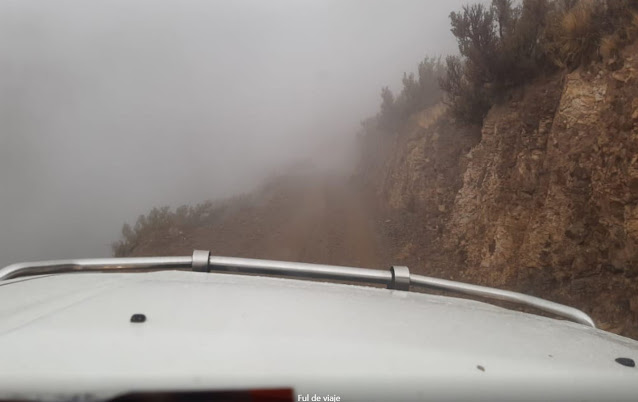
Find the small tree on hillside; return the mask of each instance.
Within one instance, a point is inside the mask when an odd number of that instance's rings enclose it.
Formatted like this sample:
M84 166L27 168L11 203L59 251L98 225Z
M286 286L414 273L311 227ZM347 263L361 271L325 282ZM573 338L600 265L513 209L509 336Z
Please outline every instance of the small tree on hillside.
M451 12L450 17L452 27L451 31L457 39L460 53L466 58L466 74L468 74L471 81L483 84L493 81L494 77L493 70L494 72L495 57L498 47L498 39L495 30L495 13L493 9L486 7L482 4L476 4L468 6L464 6L460 13Z
M389 131L396 129L396 126L398 122L398 112L396 103L394 95L390 89L387 86L382 88L381 94L382 102L380 107L379 120L378 118L379 126L383 129Z
M500 39L494 72L495 81L494 86L497 93L528 81L545 68L548 64L542 47L541 40L545 27L547 17L550 7L548 0L524 0L522 6L511 9L511 18L508 23L507 33ZM502 6L511 8L511 4L507 4ZM494 0L495 4L500 0Z
M442 96L441 89L439 85L439 81L445 73L445 67L440 58L426 57L423 61L419 63L418 70L419 98L419 109L423 109L433 105L440 101Z
M542 48L541 40L550 8L548 0L524 0L520 6L514 6L512 0L493 0L490 8L480 4L463 7L460 12L450 14L452 32L456 36L462 59L448 59L446 76L441 82L441 87L447 94L447 100L452 106L452 110L460 120L471 122L480 122L493 103L510 88L527 81L539 73L548 64Z
M461 120L470 123L480 123L490 107L489 96L484 87L468 80L465 71L466 66L460 58L456 56L448 56L446 59L446 74L440 80L440 88L448 94L444 101L450 108L452 114Z
M492 3L498 28L499 38L503 38L510 34L513 30L518 16L519 9L514 7L511 0L493 0Z
M426 57L418 66L417 76L413 73L404 73L402 81L403 85L403 89L396 102L400 117L405 120L415 113L425 109L435 104L440 101L442 96L441 89L439 85L439 79L444 75L445 69L439 58L430 57Z
M403 88L401 93L397 101L400 116L402 119L406 119L419 108L420 92L419 84L413 73L408 74L404 73L402 80Z

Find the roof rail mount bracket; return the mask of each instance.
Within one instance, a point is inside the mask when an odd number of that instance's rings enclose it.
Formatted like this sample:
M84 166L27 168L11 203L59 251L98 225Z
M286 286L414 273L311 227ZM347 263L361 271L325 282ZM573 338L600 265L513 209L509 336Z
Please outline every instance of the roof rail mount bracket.
M210 255L211 254L209 250L194 250L192 257L192 270L198 272L210 272L210 267L209 263Z
M410 274L409 270L407 266L391 266L392 278L392 282L388 285L388 289L401 290L405 291L409 291L410 283Z

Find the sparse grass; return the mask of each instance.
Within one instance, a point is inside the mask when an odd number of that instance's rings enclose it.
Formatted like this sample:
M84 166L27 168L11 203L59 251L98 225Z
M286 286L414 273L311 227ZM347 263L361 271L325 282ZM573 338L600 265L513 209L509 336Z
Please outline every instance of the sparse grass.
M591 0L581 0L571 8L566 10L556 9L548 17L549 21L544 40L545 44L545 50L551 60L558 66L562 68L573 68L591 61L595 56L601 40L602 31L601 26L602 2ZM608 45L612 44L608 39Z
M545 44L546 51L552 61L560 67L573 69L600 59L604 61L611 62L616 59L623 47L635 39L638 33L638 2L634 0L581 0L574 3L571 8L562 7L555 7L554 11L548 16L548 28L543 39Z
M594 4L592 0L580 1L576 6L564 13L561 20L561 25L566 37L571 40L576 40L580 41L592 34L594 8Z

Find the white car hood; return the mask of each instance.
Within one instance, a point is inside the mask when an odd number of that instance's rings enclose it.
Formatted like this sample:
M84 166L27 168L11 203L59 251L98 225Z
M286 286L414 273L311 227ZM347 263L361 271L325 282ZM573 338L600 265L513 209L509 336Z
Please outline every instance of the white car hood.
M165 271L152 273L94 274L65 274L23 278L0 282L0 399L16 398L65 399L72 397L88 400L109 398L129 391L270 388L293 388L296 395L335 395L344 400L638 400L638 369L619 365L614 359L622 357L638 360L638 342L579 324L512 311L470 300L359 286L240 275ZM132 314L144 314L148 319L142 323L130 323Z

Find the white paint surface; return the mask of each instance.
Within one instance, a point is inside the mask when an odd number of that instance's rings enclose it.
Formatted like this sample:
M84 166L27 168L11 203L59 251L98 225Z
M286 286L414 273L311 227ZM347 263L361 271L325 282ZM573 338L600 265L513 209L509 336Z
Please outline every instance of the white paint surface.
M638 358L638 342L578 324L511 311L475 301L374 288L263 277L166 271L136 274L71 274L15 279L0 284L0 397L33 396L55 399L83 393L87 399L102 399L133 390L226 389L293 387L296 394L340 395L342 400L638 400L638 368L627 368L613 361L618 357ZM133 313L144 313L148 318L144 324L129 323Z

